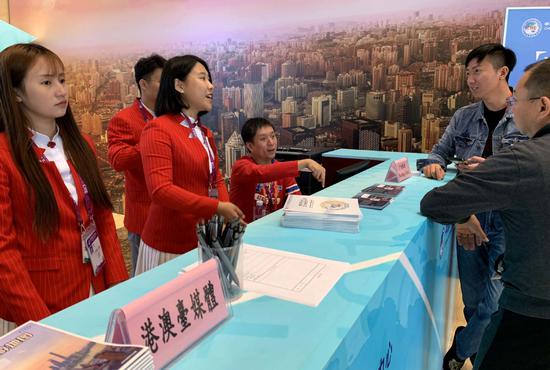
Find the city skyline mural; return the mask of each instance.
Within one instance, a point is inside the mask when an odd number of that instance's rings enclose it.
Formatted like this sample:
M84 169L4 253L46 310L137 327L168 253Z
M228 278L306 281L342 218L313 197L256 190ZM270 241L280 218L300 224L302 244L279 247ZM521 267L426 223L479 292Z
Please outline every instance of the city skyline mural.
M38 41L58 52L65 62L71 106L82 131L93 136L98 148L102 173L113 198L116 212L122 213L123 176L109 168L106 152L106 128L111 117L119 110L131 104L138 92L133 75L133 66L138 58L155 52L168 58L180 54L196 54L208 61L215 86L213 110L203 120L215 133L223 173L229 177L232 162L245 152L238 134L246 118L263 116L275 124L280 134L279 146L309 148L313 147L428 152L438 140L456 109L473 101L466 86L464 61L469 51L480 44L502 41L505 6L544 6L544 1L505 2L489 1L466 2L421 0L411 3L346 0L340 1L296 1L286 0L257 2L242 0L223 3L210 1L187 0L131 1L18 0L10 2L10 20L12 24L38 37Z

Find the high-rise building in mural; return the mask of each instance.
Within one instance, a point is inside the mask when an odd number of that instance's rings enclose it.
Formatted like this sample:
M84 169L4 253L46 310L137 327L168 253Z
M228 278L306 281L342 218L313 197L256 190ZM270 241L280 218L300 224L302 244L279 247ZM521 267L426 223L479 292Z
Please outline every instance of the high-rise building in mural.
M366 96L366 117L373 120L385 120L385 112L384 93L380 91L369 91Z
M223 105L224 109L231 111L243 109L243 97L242 88L233 86L231 87L224 87L222 90L222 97Z
M284 114L289 113L296 114L297 112L297 101L291 96L289 96L283 101L281 105L283 115Z
M398 144L397 151L402 152L408 152L412 151L412 145L413 133L411 129L400 129L398 132Z
M247 118L263 117L264 113L264 91L263 84L259 83L251 84L245 83L244 86L243 96L244 98L244 111Z
M332 95L323 95L312 98L312 114L314 118L317 127L324 127L329 125L331 121L332 99Z
M435 114L429 113L422 118L422 122L421 126L422 132L422 139L421 150L426 153L430 152L435 144L437 143L440 137L440 119L435 117Z
M337 107L342 111L346 111L351 110L355 107L355 103L357 96L357 88L350 88L343 90L337 90L336 94L337 98Z
M241 136L237 131L233 131L233 132L225 144L225 173L226 177L230 177L233 164L240 158L246 154L246 148Z

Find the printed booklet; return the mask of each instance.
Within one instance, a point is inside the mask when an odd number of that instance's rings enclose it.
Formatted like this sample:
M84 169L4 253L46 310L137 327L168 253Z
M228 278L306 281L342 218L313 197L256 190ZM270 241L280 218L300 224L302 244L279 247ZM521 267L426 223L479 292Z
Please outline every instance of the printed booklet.
M111 370L120 369L125 370L136 369L145 370L154 369L152 355L149 348L141 346L111 344L99 342L45 325L37 322L29 321L8 333L0 338L0 369L17 369L21 370L50 369L90 369Z
M281 225L287 227L305 228L335 231L352 232L359 232L359 225L362 215L358 204L357 199L343 198L335 198L314 196L296 195L290 195L288 197L283 209L284 213L281 219Z
M359 207L364 208L368 208L380 210L384 208L392 202L393 198L389 197L372 194L363 193L359 193L354 197L358 199Z
M400 194L404 188L404 186L395 185L381 184L374 184L362 190L361 192L371 194L380 195L388 197L394 197Z

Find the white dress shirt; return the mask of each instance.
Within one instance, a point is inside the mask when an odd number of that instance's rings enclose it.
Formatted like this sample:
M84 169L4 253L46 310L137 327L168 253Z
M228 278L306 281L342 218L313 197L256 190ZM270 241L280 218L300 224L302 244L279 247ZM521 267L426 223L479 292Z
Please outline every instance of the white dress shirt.
M213 174L212 173L213 169L213 165L212 161L214 158L214 153L212 149L208 140L204 136L203 132L199 126L195 125L192 129L195 136L199 139L207 154L209 159L209 173ZM188 124L187 119L182 119L184 120L179 123L185 127L189 127L189 122ZM187 117L193 125L197 120L191 117Z
M78 204L78 197L74 179L70 170L64 150L62 138L59 134L59 128L57 127L56 133L51 141L49 137L34 130L30 129L33 135L32 138L33 142L41 149L45 149L44 155L50 162L54 162L63 180L66 187L74 201ZM56 144L53 148L49 147L48 144L50 141Z

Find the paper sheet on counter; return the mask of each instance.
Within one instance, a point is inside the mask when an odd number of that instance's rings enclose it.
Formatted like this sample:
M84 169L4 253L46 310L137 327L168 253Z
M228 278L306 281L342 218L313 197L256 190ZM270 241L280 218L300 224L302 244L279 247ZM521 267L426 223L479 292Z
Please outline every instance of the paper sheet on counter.
M244 243L241 258L244 258L243 268L244 272L244 289L286 300L314 307L318 306L344 273L348 271L350 267L349 263L320 258L262 247Z

